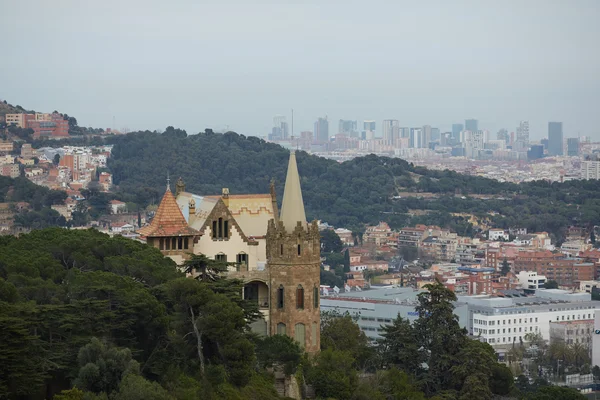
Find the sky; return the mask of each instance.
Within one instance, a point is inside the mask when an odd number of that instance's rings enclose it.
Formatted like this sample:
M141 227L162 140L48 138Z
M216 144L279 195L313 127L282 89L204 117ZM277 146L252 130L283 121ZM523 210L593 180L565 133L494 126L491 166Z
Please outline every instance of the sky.
M170 125L196 133L206 128L234 130L239 133L262 136L270 132L275 114L290 115L294 108L294 132L311 130L317 117L328 116L331 134L337 133L338 119L376 120L380 132L382 119L398 119L401 126L414 127L427 124L448 131L452 124L476 117L480 128L494 133L502 127L514 132L520 120L529 120L532 140L547 136L547 121L563 121L564 137L589 136L600 141L600 3L596 0L412 0L364 1L342 0L270 1L227 0L102 0L19 0L0 4L0 34L3 40L0 62L0 99L42 112L57 110L76 117L82 126L161 130Z

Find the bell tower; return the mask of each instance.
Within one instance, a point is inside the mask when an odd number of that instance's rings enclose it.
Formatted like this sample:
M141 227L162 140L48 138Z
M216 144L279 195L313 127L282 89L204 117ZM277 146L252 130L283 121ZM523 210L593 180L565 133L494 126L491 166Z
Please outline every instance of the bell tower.
M307 223L305 214L295 154L292 150L290 155L280 217L269 221L266 239L266 254L270 280L270 334L285 334L296 340L309 354L317 354L320 349L320 301L319 297L320 281L320 237L317 222Z

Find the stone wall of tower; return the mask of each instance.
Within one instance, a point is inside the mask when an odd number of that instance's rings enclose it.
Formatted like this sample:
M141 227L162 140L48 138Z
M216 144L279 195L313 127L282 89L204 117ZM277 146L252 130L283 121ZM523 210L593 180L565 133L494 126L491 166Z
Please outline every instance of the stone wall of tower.
M320 277L320 237L316 221L306 227L299 223L293 232L287 233L282 222L271 220L268 228L266 240L267 262L270 279L270 334L282 333L284 324L286 334L299 342L305 349L310 354L318 353L320 346L320 301L319 297ZM298 301L299 287L303 288L303 307L298 307ZM283 307L280 303L281 287L283 291Z

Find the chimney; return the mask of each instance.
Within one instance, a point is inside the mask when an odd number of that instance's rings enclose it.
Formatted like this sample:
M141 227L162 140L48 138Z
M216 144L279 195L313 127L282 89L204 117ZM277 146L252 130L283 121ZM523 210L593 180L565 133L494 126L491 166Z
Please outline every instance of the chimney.
M227 188L222 188L222 197L223 201L228 208L229 206L229 189Z

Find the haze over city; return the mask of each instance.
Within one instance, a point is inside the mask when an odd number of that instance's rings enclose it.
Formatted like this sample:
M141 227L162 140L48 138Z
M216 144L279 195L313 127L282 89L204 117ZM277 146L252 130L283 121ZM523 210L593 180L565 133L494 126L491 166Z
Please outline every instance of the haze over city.
M170 124L194 133L209 127L262 136L271 131L273 115L294 113L295 132L312 129L315 119L326 115L335 123L338 119L369 120L398 119L403 127L428 124L447 131L453 123L476 117L482 128L494 133L502 127L513 131L521 119L530 121L531 138L538 140L547 135L547 121L563 121L566 137L585 135L600 139L600 84L596 74L600 69L600 54L598 50L600 5L597 1L506 1L502 2L446 1L410 2L406 1L261 3L236 1L205 2L109 1L94 3L65 0L57 3L25 0L3 5L0 15L0 34L11 42L4 46L0 98L46 113L56 109L77 116L80 126L113 127L131 129L162 129Z

